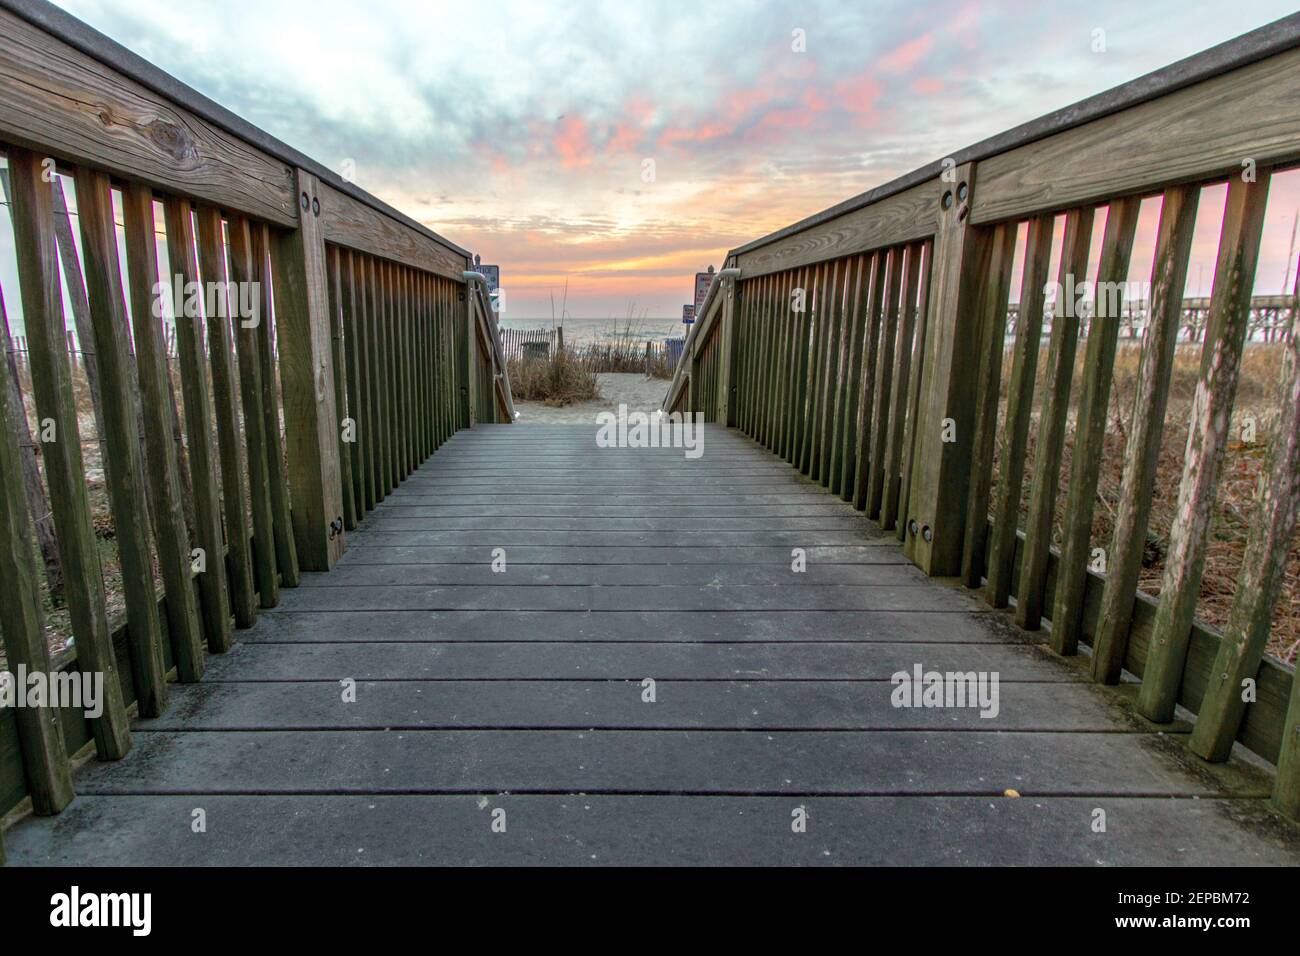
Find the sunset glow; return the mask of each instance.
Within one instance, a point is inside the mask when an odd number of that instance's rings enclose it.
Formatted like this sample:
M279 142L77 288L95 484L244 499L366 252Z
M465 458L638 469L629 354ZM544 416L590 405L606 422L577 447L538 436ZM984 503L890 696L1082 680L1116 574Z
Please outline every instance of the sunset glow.
M1030 3L951 0L920 11L908 3L578 4L544 11L526 2L483 5L468 19L463 5L386 2L384 16L359 17L350 3L233 1L188 5L183 15L165 0L67 0L69 11L276 136L337 170L352 159L358 184L501 268L510 317L550 317L553 294L574 316L675 316L691 297L692 277L735 247L974 142L1289 13L1280 1L1208 6L1189 18L1184 4L1103 2L1052 11ZM1260 267L1270 284L1280 283L1283 262ZM308 23L311 42L284 45ZM1105 30L1105 53L1092 50L1096 29Z

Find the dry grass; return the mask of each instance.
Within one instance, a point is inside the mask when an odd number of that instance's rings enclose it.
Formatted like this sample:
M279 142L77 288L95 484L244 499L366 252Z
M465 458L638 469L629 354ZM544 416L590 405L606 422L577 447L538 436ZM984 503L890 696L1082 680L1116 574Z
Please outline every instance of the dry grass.
M1276 384L1282 350L1281 344L1251 344L1245 352L1232 423L1233 439L1221 468L1205 566L1196 612L1199 619L1219 629L1226 623L1232 605L1249 531L1257 510L1256 486L1277 419ZM1148 545L1138 586L1148 594L1159 595L1180 485L1200 357L1200 344L1180 344L1176 354L1149 521ZM1115 366L1097 500L1092 523L1091 547L1110 549L1122 477L1126 440L1132 424L1140 351L1136 344L1122 342ZM1293 663L1300 647L1300 545L1293 542L1282 593L1276 608L1268 652ZM1040 357L1021 504L1022 523L1027 516L1047 349L1045 341ZM1064 449L1053 531L1054 543L1059 546L1063 530L1074 434L1072 420ZM1077 401L1084 347L1080 344L1072 398ZM1009 352L1003 370L1003 417L1010 364ZM1245 426L1252 419L1256 428L1252 441L1243 440Z
M513 400L539 402L552 407L560 407L577 402L598 398L597 374L590 364L567 348L558 348L546 358L529 358L513 357L509 359L507 368Z
M630 316L622 327L618 328L612 337L599 342L582 346L580 352L582 359L594 373L626 373L641 372L650 377L671 379L674 369L665 344L651 342L645 329Z

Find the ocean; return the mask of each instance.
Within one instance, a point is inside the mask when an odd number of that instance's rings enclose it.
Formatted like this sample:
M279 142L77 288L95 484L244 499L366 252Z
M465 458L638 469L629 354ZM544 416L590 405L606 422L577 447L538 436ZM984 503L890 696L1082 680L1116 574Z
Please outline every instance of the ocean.
M609 341L625 337L637 342L661 342L667 339L684 337L689 328L678 318L658 318L640 317L631 319L623 318L582 318L568 317L563 320L565 342L570 345ZM550 318L523 318L515 316L506 316L500 324L502 328L524 330L553 329L558 323Z

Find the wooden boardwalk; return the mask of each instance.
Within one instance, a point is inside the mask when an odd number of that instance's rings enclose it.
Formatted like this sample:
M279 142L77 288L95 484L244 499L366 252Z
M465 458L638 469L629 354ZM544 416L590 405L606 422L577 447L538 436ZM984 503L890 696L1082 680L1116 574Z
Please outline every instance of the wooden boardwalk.
M1300 862L1295 836L1264 810L1270 780L1242 762L1191 769L1176 738L1188 724L1165 725L1163 736L1133 718L1127 690L1091 684L1084 663L1062 661L957 588L925 577L872 522L737 432L707 425L702 458L688 460L681 449L598 449L593 426L487 426L459 432L376 508L331 574L310 574L210 664L202 683L172 686L173 704L163 716L134 723L134 750L118 763L89 763L75 774L77 798L59 817L28 817L6 832L10 864L380 864L553 863L1204 864ZM997 673L999 714L984 719L975 708L894 708L890 675L921 665L926 670ZM805 549L807 571L792 571L792 549Z

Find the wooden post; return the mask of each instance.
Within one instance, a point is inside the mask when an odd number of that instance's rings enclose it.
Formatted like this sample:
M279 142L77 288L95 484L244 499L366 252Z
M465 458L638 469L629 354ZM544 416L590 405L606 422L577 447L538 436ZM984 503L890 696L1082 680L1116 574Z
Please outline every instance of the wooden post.
M340 471L340 482L345 530L354 530L359 522L352 475L352 452L356 439L356 409L348 407L348 381L344 337L344 313L351 317L352 307L350 281L345 288L343 271L347 263L340 260L341 251L336 247L328 249L327 272L331 349L334 378L334 398L340 421L337 457Z
M1139 197L1129 197L1112 202L1108 209L1098 273L1099 288L1087 339L1067 501L1064 511L1064 532L1053 603L1051 645L1058 654L1071 655L1077 652L1090 549L1093 514L1103 452L1111 386L1118 341L1119 317L1125 305L1122 298L1115 302L1100 289L1100 283L1124 283L1127 278L1140 205Z
M341 490L337 459L338 418L334 398L325 263L325 247L319 218L320 208L316 176L299 169L296 175L299 197L299 228L278 233L272 245L273 272L288 456L288 472L296 550L303 570L329 571L344 551Z
M255 330L262 392L261 408L264 419L264 430L277 565L281 587L291 588L299 586L300 574L293 533L289 492L285 475L285 460L281 426L278 366L271 331L273 307L269 254L270 241L268 227L264 224L252 225L252 249L254 276L260 293L261 320Z
M209 310L206 319L213 402L217 435L226 537L225 544L229 558L231 602L237 628L249 628L256 622L256 608L250 524L246 504L245 481L238 431L239 415L230 330L230 306L225 291L227 273L221 214L215 207L203 206L196 210L198 229L198 260L207 302L214 298L206 294L214 282L220 284L220 292L215 296L216 308Z
M353 528L360 521L366 510L373 506L366 503L365 433L368 429L365 420L363 398L365 389L362 377L365 362L360 358L362 346L359 328L361 323L360 310L362 297L357 292L352 250L342 250L339 264L340 300L344 308L343 348L346 364L346 381L347 403L353 438L346 446L344 452L349 458L351 481L350 495L345 501L351 500L353 509Z
M473 332L474 312L470 285L467 281L459 292L464 305L460 313L457 332L455 361L458 372L457 378L460 386L458 395L459 427L467 428L473 426L473 408L471 390L473 383ZM561 329L559 349L563 349L563 334Z
M901 484L902 458L912 370L912 348L915 335L917 304L924 290L920 269L924 256L924 243L915 243L907 248L907 269L904 282L903 305L899 319L894 356L893 385L891 389L887 418L889 425L882 457L884 467L879 508L879 522L883 530L893 529L897 523L898 511L898 497Z
M7 363L0 363L0 595L0 626L10 672L22 667L33 673L51 674L50 656L41 618L41 600L34 558L33 529L22 486L22 469L15 422L26 413L13 399L15 392ZM73 792L59 708L18 707L14 714L19 735L23 772L36 814L56 814L72 800Z
M1269 170L1258 170L1255 182L1245 182L1235 175L1229 182L1211 301L1211 317L1203 348L1200 375L1194 400L1185 463L1158 607L1137 705L1140 714L1161 723L1173 719L1203 568L1218 471L1226 445L1248 319L1270 177Z
M390 347L385 318L385 304L381 283L382 273L375 259L367 257L365 261L366 266L369 309L374 347L371 359L373 367L370 378L376 412L376 497L381 503L392 490L391 456L392 452L392 412L387 385L388 352Z
M828 296L825 318L827 331L820 366L821 387L814 464L816 477L824 487L830 488L832 484L831 473L833 455L835 408L841 383L839 372L839 358L844 340L843 329L844 324L843 291L847 284L851 260L840 260L835 262L827 288Z
M964 584L971 589L980 587L985 569L985 547L994 453L998 430L998 409L1011 277L1017 234L1016 223L1004 223L997 226L992 241L989 280L983 285L978 309L979 335L978 353L971 361L979 361L976 380L976 419L974 428L967 514L960 573Z
M207 367L200 333L199 316L174 315L188 449L196 508L197 535L194 543L203 555L198 579L203 623L209 652L220 653L230 647L230 600L225 566L218 484L213 459L212 430ZM168 259L174 273L173 280L185 286L198 281L196 250L190 206L186 201L169 196L165 205Z
M248 221L240 216L229 219L229 255L231 275L238 288L252 291L253 315L245 316L232 309L233 329L238 360L240 397L244 415L244 444L247 458L253 532L252 555L260 606L271 609L279 603L279 581L269 469L269 445L266 426L267 420L262 407L264 392L259 347L258 328L271 317L262 312L260 288L254 266L252 238ZM241 292L238 299L243 302L246 296Z
M379 418L376 401L376 390L373 382L376 342L369 294L367 257L352 252L349 256L351 278L356 290L356 319L359 374L358 381L361 415L359 423L361 441L364 502L366 511L373 510L377 502L377 477L379 466L378 424Z
M45 469L65 571L66 598L76 642L78 670L103 678L104 704L103 714L91 723L100 759L119 760L131 747L128 722L108 626L101 570L94 538L73 393L64 345L64 318L61 286L54 243L52 195L39 157L23 148L10 147L7 154L12 187L11 213L24 319L29 338L31 371L38 417L54 426L54 440L42 445Z
M1209 761L1227 760L1246 709L1243 697L1245 681L1256 678L1272 625L1274 609L1284 582L1290 546L1300 504L1300 310L1293 310L1290 331L1285 341L1278 386L1279 417L1262 476L1263 485L1250 533L1233 602L1189 744L1190 750ZM1296 291L1300 296L1300 279Z
M1124 467L1107 573L1093 646L1091 673L1095 681L1113 684L1119 680L1125 655L1145 543L1148 520L1161 443L1173 363L1181 320L1182 293L1185 286L1200 187L1178 186L1164 193L1156 246L1148 315L1148 326L1140 360L1132 424L1126 445Z
M924 243L923 258L923 269L921 273L916 322L912 351L911 364L914 370L910 377L907 396L907 416L904 428L901 453L901 471L897 501L895 507L896 518L895 536L900 541L905 541L909 530L906 514L906 508L910 498L921 395L922 368L928 340L929 286L932 269L934 247L931 240Z
M739 409L736 372L738 323L740 313L738 309L739 287L734 276L720 274L721 286L718 293L723 297L721 320L721 326L715 334L722 336L718 344L721 348L717 418L722 424L733 427L737 424Z
M973 447L975 367L968 360L977 347L979 289L986 280L992 249L992 230L972 227L967 221L975 171L971 163L954 169L955 179L941 198L931 271L929 332L921 374L921 402L913 461L912 485L906 514L910 532L905 541L905 554L928 575L955 575L960 571L970 464Z
M128 343L128 326L118 252L110 181L106 174L82 169L77 172L78 211L87 284L91 330L99 364L101 397L104 425L105 470L119 551L127 613L131 668L140 716L156 717L165 710L168 694L163 656L161 626L154 584L143 461L140 451Z
M865 323L864 342L861 350L862 378L855 379L855 387L861 394L856 420L850 424L857 432L854 468L854 488L850 497L856 510L865 510L870 472L871 424L874 419L875 384L887 281L890 269L890 251L882 249L875 254L875 267L871 278Z
M1050 262L1054 216L1044 214L1031 220L1028 227L1005 421L1000 445L998 485L988 552L985 599L992 607L1001 608L1007 606L1014 562L1028 431L1030 422L1044 307L1044 290Z
M205 664L196 596L191 571L190 542L182 503L185 496L179 470L175 415L162 331L161 312L155 291L159 282L153 198L149 188L132 184L122 192L131 312L144 419L150 496L155 497L155 536L159 568L166 594L165 609L169 641L181 683L200 680Z
M1019 574L1015 622L1022 629L1036 630L1040 627L1061 465L1080 323L1079 316L1065 314L1074 310L1063 300L1073 283L1086 281L1095 209L1088 206L1068 212L1066 218L1058 276L1058 287L1061 291L1055 306L1035 453L1035 465L1025 536L1025 545Z
M890 430L889 419L894 382L893 378L900 310L904 305L904 287L908 279L904 269L904 247L898 247L891 251L887 290L880 331L880 339L873 385L875 393L872 410L872 419L864 504L866 516L875 519L879 517L886 478L885 454ZM916 287L910 286L913 293Z

